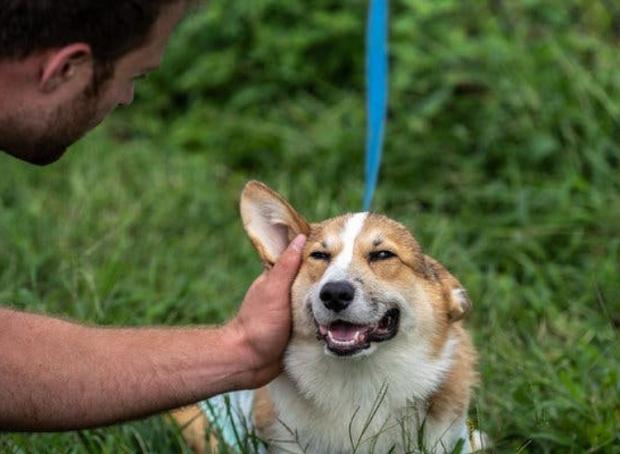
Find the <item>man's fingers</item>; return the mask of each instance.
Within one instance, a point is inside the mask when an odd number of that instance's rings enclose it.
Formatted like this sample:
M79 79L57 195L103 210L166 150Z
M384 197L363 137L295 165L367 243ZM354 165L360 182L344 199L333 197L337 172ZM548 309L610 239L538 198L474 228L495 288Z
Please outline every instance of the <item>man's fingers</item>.
M269 272L269 275L280 281L285 281L289 286L297 274L301 261L301 252L306 241L306 235L300 234L291 242L287 248L281 255L274 266Z

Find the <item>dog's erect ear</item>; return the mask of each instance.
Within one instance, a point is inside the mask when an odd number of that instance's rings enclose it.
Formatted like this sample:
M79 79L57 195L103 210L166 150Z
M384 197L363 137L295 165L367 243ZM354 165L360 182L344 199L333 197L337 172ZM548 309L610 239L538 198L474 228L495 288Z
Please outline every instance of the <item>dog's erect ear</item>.
M441 264L429 256L425 256L425 260L427 271L430 277L436 280L441 284L444 296L447 300L447 310L449 321L452 322L460 320L471 310L472 304L465 289L459 281Z
M263 183L256 181L251 181L246 184L241 196L240 209L245 229L263 261L268 266L273 265L280 255L298 234L309 235L310 227L306 220L298 214L284 198Z

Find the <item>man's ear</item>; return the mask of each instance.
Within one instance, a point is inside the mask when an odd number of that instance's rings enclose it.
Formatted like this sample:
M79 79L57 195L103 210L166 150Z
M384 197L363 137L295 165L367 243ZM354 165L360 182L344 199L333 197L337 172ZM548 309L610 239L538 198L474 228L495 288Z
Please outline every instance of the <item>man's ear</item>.
M50 93L67 82L75 80L83 84L82 79L91 80L93 69L93 65L92 52L90 46L84 43L75 43L49 52L47 57L44 61L39 80L39 87L43 92Z
M245 229L264 263L268 266L273 265L292 240L299 234L309 235L310 227L306 220L295 211L292 207L283 197L261 182L251 181L246 184L241 196L240 209Z
M460 320L465 317L472 307L472 303L468 296L467 292L460 282L440 263L428 256L424 256L427 273L431 279L438 280L442 288L443 297L447 300L447 312L449 321L454 322Z

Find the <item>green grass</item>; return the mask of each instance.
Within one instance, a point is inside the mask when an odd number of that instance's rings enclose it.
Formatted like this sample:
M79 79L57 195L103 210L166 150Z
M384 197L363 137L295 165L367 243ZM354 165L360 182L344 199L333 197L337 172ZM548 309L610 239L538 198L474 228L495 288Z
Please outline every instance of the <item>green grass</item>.
M381 176L374 207L411 227L426 251L444 263L467 286L475 305L469 324L480 353L481 382L470 415L493 438L498 452L620 452L620 274L620 47L620 10L613 2L577 0L478 2L402 0L392 3L390 117ZM190 16L174 39L162 70L141 86L134 107L115 114L106 125L75 146L64 160L46 169L28 167L5 156L0 156L0 304L98 323L123 325L210 323L222 321L232 314L261 267L242 229L237 210L238 194L248 178L259 178L287 196L310 220L318 220L360 207L363 184L363 25L366 2L317 1L310 4L266 0L259 2L211 2L209 9ZM0 452L173 452L181 449L177 431L158 418L95 431L47 435L0 435Z

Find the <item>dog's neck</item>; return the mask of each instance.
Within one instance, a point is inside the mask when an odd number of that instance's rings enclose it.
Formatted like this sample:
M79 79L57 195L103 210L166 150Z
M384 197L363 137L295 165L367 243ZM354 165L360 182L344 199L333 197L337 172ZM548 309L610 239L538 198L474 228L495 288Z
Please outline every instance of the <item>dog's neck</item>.
M325 353L322 346L292 342L287 352L285 360L286 374L299 395L306 399L310 405L322 409L328 414L348 403L358 406L363 402L370 407L385 389L385 400L384 405L392 410L398 410L412 402L424 408L431 395L442 383L452 365L454 353L458 345L458 340L452 336L446 341L439 355L435 357L430 356L431 347L404 338L393 341L393 345L382 345L372 355L359 358L339 358L330 356Z
M416 429L426 425L433 394L444 382L451 369L458 345L458 337L452 337L447 340L438 356L434 357L429 353L432 349L403 336L384 349L380 348L369 356L358 358L338 358L329 356L317 345L292 341L285 357L285 372L269 386L279 419L278 424L284 423L294 431L306 428L297 435L312 444L325 443L329 440L335 444L315 447L316 452L332 452L337 447L346 451L350 436L336 428L348 427L354 438L366 434L363 438L380 434L392 442L399 439L400 423ZM463 422L459 416L459 421L453 421L460 432Z

